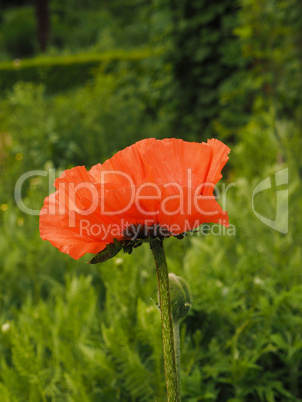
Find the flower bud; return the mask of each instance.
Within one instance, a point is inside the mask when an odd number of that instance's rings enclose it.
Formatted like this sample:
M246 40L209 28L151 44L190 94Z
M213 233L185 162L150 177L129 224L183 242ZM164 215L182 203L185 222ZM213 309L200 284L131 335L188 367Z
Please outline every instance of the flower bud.
M172 314L173 321L178 321L186 316L191 306L191 297L189 288L187 284L183 278L176 275L170 272L169 277L170 298L171 302Z

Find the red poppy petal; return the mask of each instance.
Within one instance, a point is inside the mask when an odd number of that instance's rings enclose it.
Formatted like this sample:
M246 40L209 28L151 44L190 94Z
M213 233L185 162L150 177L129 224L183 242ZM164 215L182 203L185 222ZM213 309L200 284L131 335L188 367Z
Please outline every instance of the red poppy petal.
M122 234L125 229L131 225L158 223L158 219L160 200L160 195L155 187L143 186L145 187L129 186L114 190L106 191L106 205L102 216L106 215L111 219L112 227L116 230L115 226L119 225ZM120 238L115 234L115 238Z
M144 140L143 140L136 143L115 154L112 158L105 161L103 165L95 168L91 169L93 175L95 178L96 173L99 173L99 180L103 183L115 183L117 189L118 188L124 186L134 185L142 183L148 175L149 171L142 161L142 156L150 146L152 144L158 141L153 138L149 138Z
M207 140L207 144L212 148L213 152L213 156L211 165L206 179L207 183L211 183L213 185L212 187L216 185L218 181L222 178L221 172L229 158L228 155L230 151L230 148L220 141L216 139Z
M186 188L182 188L180 192L165 194L159 219L160 225L168 225L173 234L179 234L193 229L204 223L219 223L225 226L228 226L228 218L227 214L216 201L214 196L201 196L196 189Z
M89 171L90 176L97 182L100 183L100 173L102 168L102 164L100 163L97 164L91 167L91 169Z
M102 250L106 246L106 242L101 242L99 239L87 232L87 219L85 219L85 225L81 225L78 214L71 215L70 210L66 210L63 214L63 209L61 204L61 210L59 213L58 196L58 192L55 192L45 199L44 205L40 213L40 234L42 239L47 240L61 251L68 254L73 258L78 259L86 253L96 253ZM91 231L92 222L88 226Z
M104 163L93 166L89 172L82 166L67 170L55 182L57 191L46 198L40 216L40 232L42 238L48 240L61 251L77 259L86 253L97 253L116 238L120 240L124 239L124 231L128 226L141 224L149 227L157 224L170 227L175 235L193 229L202 223L211 222L228 225L227 213L223 211L212 195L213 187L221 177L221 171L228 158L229 148L217 140L211 140L206 144L188 143L181 140L171 139L162 140L146 139L135 144L118 153ZM210 183L210 187L204 188L206 182Z
M204 143L198 143L188 142L178 139L164 139L166 140L159 141L151 145L143 156L144 163L152 166L152 175L155 182L160 185L171 183L178 183L181 187L184 186L195 188L201 183L205 182L212 158L212 148Z

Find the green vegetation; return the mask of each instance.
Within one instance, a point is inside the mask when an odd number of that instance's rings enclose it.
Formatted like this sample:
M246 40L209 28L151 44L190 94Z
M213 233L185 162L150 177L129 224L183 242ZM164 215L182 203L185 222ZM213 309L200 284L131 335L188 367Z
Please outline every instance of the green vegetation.
M51 93L63 91L77 87L82 86L89 80L92 80L96 70L101 68L105 71L112 71L116 68L117 63L128 61L132 69L139 69L138 62L155 56L150 50L146 50L130 51L116 50L111 52L95 53L72 54L68 56L41 56L31 59L17 59L11 62L7 61L0 63L0 70L1 74L0 83L0 90L3 91L12 89L15 83L19 81L36 83L45 85L46 90Z
M178 2L162 0L142 2L135 0L102 2L73 0L62 2L51 0L52 39L45 55L39 54L34 30L35 20L20 18L21 13L33 13L31 7L4 7L0 25L0 226L0 399L4 401L165 401L165 389L161 339L160 315L157 308L157 279L151 252L146 244L134 251L135 257L121 254L104 264L88 265L89 255L76 262L39 238L38 217L23 213L14 202L14 187L19 177L30 170L46 170L50 175L36 175L23 182L23 202L27 207L39 211L55 175L64 169L77 165L91 166L106 159L122 148L146 137L175 137L202 142L212 136L223 140L232 150L219 188L221 205L228 211L231 226L229 230L212 226L212 234L204 227L203 235L165 241L169 270L185 279L192 291L192 308L180 327L182 374L182 397L184 401L255 402L302 401L302 338L301 201L301 123L302 95L301 6L299 0L241 0L237 3L225 0L211 3L200 0ZM288 233L282 234L261 222L252 211L252 192L259 182L288 167L289 183L279 188L289 192ZM254 199L257 212L273 221L276 215L278 187L258 193ZM30 49L25 49L22 40L31 37ZM230 185L224 199L224 185ZM19 54L18 46L28 53Z

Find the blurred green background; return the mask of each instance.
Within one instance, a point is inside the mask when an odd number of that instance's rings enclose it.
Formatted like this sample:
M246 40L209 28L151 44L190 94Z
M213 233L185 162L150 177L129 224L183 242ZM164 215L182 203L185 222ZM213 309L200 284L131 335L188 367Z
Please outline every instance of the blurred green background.
M219 190L230 184L224 204L235 232L165 240L169 270L185 278L192 290L193 307L181 327L182 369L182 397L184 401L257 401L302 401L302 281L301 258L302 94L302 8L300 0L122 0L0 1L0 369L0 401L165 401L165 390L161 338L160 315L156 307L157 283L154 264L147 245L135 250L135 256L121 255L103 265L89 266L85 257L76 262L39 238L38 217L25 214L15 205L14 192L15 183L22 174L32 169L61 171L76 165L91 166L106 159L122 148L146 137L173 137L199 142L214 137L224 141L232 150ZM252 191L259 182L288 167L289 183L281 187L289 192L289 232L281 234L262 223L252 211ZM39 210L49 190L48 176L34 176L23 183L23 201L29 208ZM278 189L274 187L255 196L255 206L258 213L274 221L276 214Z

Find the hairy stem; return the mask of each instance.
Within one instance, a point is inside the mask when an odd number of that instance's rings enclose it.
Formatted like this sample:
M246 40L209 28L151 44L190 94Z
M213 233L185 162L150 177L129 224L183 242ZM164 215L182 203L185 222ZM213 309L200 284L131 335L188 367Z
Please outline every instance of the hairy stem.
M159 292L159 298L161 314L163 347L164 360L166 379L167 393L169 402L176 402L180 401L180 395L177 378L177 375L174 346L173 326L170 297L168 271L162 240L158 239L154 239L150 243L151 248L155 261L157 271Z
M180 378L180 343L179 324L179 320L173 320L173 331L174 341L175 359L176 363L177 379L179 389L180 391L180 383L181 385Z

